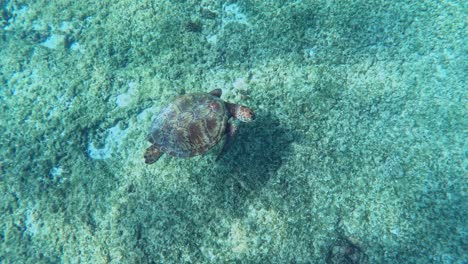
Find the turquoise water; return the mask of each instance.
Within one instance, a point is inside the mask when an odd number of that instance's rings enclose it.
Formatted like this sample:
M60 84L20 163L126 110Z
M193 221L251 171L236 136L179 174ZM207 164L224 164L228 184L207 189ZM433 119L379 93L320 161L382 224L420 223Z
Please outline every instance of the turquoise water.
M2 1L0 20L0 263L467 263L467 164L466 19L466 3L460 1L142 1ZM153 165L144 164L143 153L151 144L145 140L153 117L177 95L210 90L220 88L226 101L246 105L255 111L256 121L240 125L233 146L218 160L216 150L187 160L165 155Z

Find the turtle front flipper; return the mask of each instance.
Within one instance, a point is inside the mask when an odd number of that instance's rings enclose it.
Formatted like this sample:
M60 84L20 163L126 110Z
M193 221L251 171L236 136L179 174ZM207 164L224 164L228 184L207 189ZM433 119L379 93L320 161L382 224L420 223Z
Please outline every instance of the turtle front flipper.
M153 145L146 149L144 156L145 162L147 164L152 164L158 160L161 157L162 153L154 143Z
M209 94L216 97L220 98L222 94L222 90L220 89L215 89L211 91L210 90Z
M226 128L226 133L224 141L222 147L215 160L217 161L223 156L227 149L229 149L232 144L234 140L234 138L237 132L237 127L236 122L229 122Z

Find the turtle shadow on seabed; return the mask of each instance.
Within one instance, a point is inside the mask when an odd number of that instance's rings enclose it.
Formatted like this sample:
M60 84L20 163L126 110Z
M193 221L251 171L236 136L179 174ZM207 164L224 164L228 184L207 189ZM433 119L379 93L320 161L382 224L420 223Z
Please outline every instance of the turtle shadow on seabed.
M283 158L287 156L290 151L290 145L297 136L295 132L281 127L279 120L272 115L259 113L255 121L241 126L233 144L220 159L216 161L216 165L213 171L216 176L217 185L222 187L216 191L223 192L221 201L224 205L231 204L236 212L241 206L248 195L259 191L277 171L281 167Z

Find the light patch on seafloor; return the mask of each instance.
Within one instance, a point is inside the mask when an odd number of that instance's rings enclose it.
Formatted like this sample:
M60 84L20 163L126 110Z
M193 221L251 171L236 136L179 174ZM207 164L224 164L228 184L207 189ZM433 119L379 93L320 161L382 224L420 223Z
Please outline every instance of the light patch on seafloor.
M263 208L259 209L254 208L254 206L249 206L249 208L248 217L254 219L258 224L265 225L276 225L280 222L279 219L277 212L271 209L267 210Z
M60 30L64 32L72 31L73 29L73 23L70 21L62 21L62 23L60 25Z
M63 35L57 34L53 34L43 42L40 44L43 46L52 49L57 49L60 45L64 45L65 40L65 36Z
M207 42L213 45L216 45L218 41L218 36L215 34L211 34L206 37Z
M317 48L315 47L307 47L309 48L305 48L303 52L304 52L304 58L309 60L313 60L316 59L317 53Z
M104 147L100 148L96 148L93 142L89 142L87 151L89 156L93 159L103 160L104 159L110 158L113 153L119 146L122 142L122 140L126 137L128 133L128 129L121 129L118 124L117 125L107 130L107 138L106 136Z
M232 247L232 251L236 253L244 253L248 250L247 233L244 227L239 222L235 222L231 227L229 235L229 243Z
M273 246L276 241L280 241L286 236L285 231L285 226L284 222L275 210L271 209L266 209L262 207L260 208L255 208L253 205L249 206L249 210L247 215L250 220L248 222L255 222L258 226L262 226L264 231L260 232L261 240L267 243L269 243Z
M235 23L248 24L247 16L241 12L241 10L239 6L235 3L227 5L226 4L223 8L222 24L224 25L228 23Z
M201 248L200 246L200 250L205 257L207 257L212 263L216 258L217 257L213 254L213 250L210 248L206 248L202 246Z
M63 171L62 167L58 165L58 166L53 167L50 171L50 177L55 181L61 182L64 180L61 177L63 173Z
M118 95L115 100L116 104L119 108L126 107L132 104L137 98L138 93L137 88L137 84L134 82L132 81L128 83L128 90L124 93Z
M246 78L238 77L233 83L233 90L247 90L248 86L248 84Z
M82 53L84 53L85 52L81 45L77 42L73 42L70 46L70 50L75 51Z
M250 25L248 21L247 16L243 13L241 12L241 8L236 3L225 5L224 4L221 19L221 26L219 30L221 34L224 30L225 26L229 24L234 23L241 25L245 25L249 26ZM215 34L211 34L207 36L206 37L207 42L211 44L216 45L218 41L219 37L218 36L219 32Z
M237 219L230 223L228 225L229 232L227 238L222 238L219 242L226 245L234 254L250 254L255 253L251 250L254 248L258 249L261 245L266 243L270 245L270 247L281 247L281 243L287 235L286 232L285 223L275 210L264 208L261 204L257 204L257 206L251 205L249 206L247 215L241 220ZM206 249L204 253L209 253Z
M38 227L37 221L38 215L37 210L33 207L26 211L26 217L25 221L26 233L31 236L33 236L37 233Z
M12 10L12 16L8 19L8 23L3 27L6 30L14 30L18 27L29 24L27 22L32 12L31 12L30 8L26 5L20 5L20 8Z
M248 90L249 84L248 86L248 81L246 78L240 77L236 79L235 79L233 83L232 84L232 88L230 92L228 93L230 93L234 96L235 100L242 101L242 94L246 93Z

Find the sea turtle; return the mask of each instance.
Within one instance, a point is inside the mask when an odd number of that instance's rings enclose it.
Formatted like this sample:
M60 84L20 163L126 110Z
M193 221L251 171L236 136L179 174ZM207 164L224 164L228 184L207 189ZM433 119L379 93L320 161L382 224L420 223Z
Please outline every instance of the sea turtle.
M183 95L178 97L162 110L155 118L152 123L147 139L152 145L146 149L144 156L145 164L151 164L157 161L163 153L178 157L189 157L204 154L219 142L226 135L221 153L229 146L236 131L235 123L230 120L235 119L245 122L251 122L254 118L254 114L252 110L244 106L226 102L221 99L222 89L215 89L208 93L195 93Z

